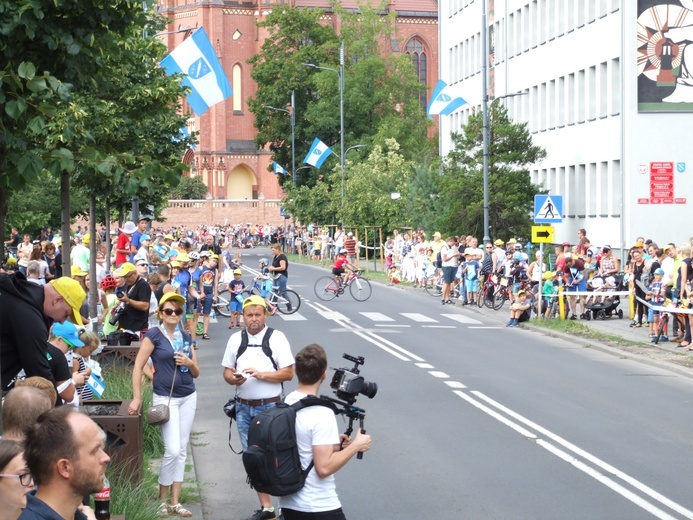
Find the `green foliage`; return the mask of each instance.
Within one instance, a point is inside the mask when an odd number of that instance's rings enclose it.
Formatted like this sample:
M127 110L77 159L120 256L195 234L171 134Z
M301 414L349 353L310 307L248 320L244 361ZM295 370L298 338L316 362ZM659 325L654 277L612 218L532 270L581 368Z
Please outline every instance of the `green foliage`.
M363 6L358 13L344 11L336 1L333 11L340 20L341 36L331 27L322 26L317 22L323 11L283 7L275 10L259 25L270 33L261 52L248 61L253 67L252 76L258 85L256 97L249 100L250 110L256 115L257 146L269 146L277 163L291 165L290 117L285 112L268 110L265 106L286 107L294 90L296 118L295 133L297 166L302 160L316 135L336 152L322 168L323 172L339 160L340 130L339 48L342 39L347 43L345 51L345 87L344 92L345 148L356 144L385 146L388 139L394 138L402 148L401 153L407 158L415 157L431 145L426 138L428 123L418 101L418 94L423 87L416 78L408 55L395 56L381 50L389 48L394 37L394 13L383 17L382 12ZM333 175L326 175L320 180L321 171L316 169L300 171L298 184L325 191L319 182L328 183L328 191L341 190ZM304 66L305 62L333 70L322 70ZM322 214L320 221L328 222L334 214ZM286 190L291 176L281 179ZM386 12L387 1L381 6Z
M208 189L202 180L200 176L191 177L185 176L181 179L180 183L170 194L171 199L185 200L204 199L208 193Z
M14 225L22 233L26 233L36 237L42 227L50 227L55 230L59 229L61 222L60 191L59 180L45 171L40 172L37 178L27 184L23 190L14 192L9 198L7 204L7 229ZM88 202L81 190L71 189L71 207L76 209L87 207ZM71 211L70 216L75 216L81 211Z
M531 215L534 195L540 193L539 188L531 183L527 166L545 157L545 151L534 144L525 124L516 124L509 119L506 108L497 103L492 103L489 108L489 122L490 130L488 167L489 199L489 221L490 233L494 238L529 237L532 220ZM443 165L443 175L439 177L440 210L437 225L444 233L483 235L483 166L482 115L478 113L471 116L460 134L453 134L454 150L448 154Z

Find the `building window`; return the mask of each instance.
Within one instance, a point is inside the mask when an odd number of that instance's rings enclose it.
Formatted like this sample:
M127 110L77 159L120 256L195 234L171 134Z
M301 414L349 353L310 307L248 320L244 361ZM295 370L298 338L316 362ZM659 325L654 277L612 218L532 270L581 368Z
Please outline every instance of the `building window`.
M411 55L412 63L413 64L415 73L421 83L425 86L427 85L427 57L422 42L416 38L413 38L407 45L407 53ZM419 101L425 112L427 105L427 95L425 89L422 89L419 95Z
M243 110L242 103L242 79L241 68L237 63L232 70L232 78L233 100L233 112L240 112Z

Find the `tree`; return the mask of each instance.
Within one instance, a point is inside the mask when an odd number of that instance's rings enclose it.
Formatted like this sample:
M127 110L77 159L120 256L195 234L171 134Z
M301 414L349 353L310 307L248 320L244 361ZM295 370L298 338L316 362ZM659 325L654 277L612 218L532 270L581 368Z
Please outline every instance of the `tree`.
M489 123L490 131L488 165L489 203L489 217L490 235L508 239L513 236L529 237L534 195L540 193L539 188L531 183L528 166L545 157L545 151L533 144L526 123L520 124L514 123L509 119L507 109L496 101L489 106ZM483 149L482 116L480 112L472 115L460 133L452 136L454 149L444 160L442 174L438 179L441 209L437 222L439 228L445 232L470 234L480 237L483 233Z
M340 42L346 40L344 108L346 147L361 144L371 147L377 144L384 146L387 139L392 138L403 145L402 152L405 157L415 157L429 144L426 139L427 120L418 102L418 94L423 87L415 76L408 56L381 52L394 36L394 14L385 16L369 7L362 7L358 13L344 12L337 1L333 11L340 20L341 36L333 28L320 25L318 21L322 11L291 8L276 9L259 25L270 33L260 53L248 61L253 65L252 77L258 85L256 97L249 100L250 110L256 115L257 146L269 146L277 162L285 166L291 165L290 118L285 113L267 110L266 106L284 107L295 90L296 123L295 134L297 163L301 161L316 135L331 148L336 154L321 168L325 172L339 157L340 131L340 96L338 76ZM299 184L318 188L321 170L301 171ZM305 67L305 62L334 70L323 70ZM324 182L336 180L333 176L325 176ZM339 185L330 185L331 190L339 189ZM320 221L327 221L327 214Z
M186 176L182 178L180 183L170 194L172 199L187 200L200 199L204 199L208 193L208 189L200 176L192 177Z

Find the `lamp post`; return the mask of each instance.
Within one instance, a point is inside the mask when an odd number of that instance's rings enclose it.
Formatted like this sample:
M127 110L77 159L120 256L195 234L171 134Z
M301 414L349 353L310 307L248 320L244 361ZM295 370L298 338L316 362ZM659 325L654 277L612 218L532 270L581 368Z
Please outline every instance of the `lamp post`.
M279 111L288 113L290 115L291 135L291 142L292 164L292 181L295 186L296 184L296 178L295 155L295 91L292 90L291 99L291 110L270 106L265 105L264 108L271 110Z
M331 68L319 66L311 63L305 63L302 65L321 70L326 70L334 72L338 75L340 98L340 164L342 175L342 206L344 203L344 179L345 159L344 136L344 92L345 88L344 73L344 55L345 47L343 41L340 47L340 70Z

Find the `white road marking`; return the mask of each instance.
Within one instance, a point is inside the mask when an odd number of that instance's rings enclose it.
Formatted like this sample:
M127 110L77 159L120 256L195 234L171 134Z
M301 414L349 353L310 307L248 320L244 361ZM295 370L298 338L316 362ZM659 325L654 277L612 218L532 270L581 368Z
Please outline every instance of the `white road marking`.
M428 363L416 363L416 366L420 368L426 369L430 369L434 368L434 366Z
M411 325L405 324L384 324L376 323L375 327L380 327L387 328L385 327L396 328L411 328Z
M326 319L336 321L341 321L341 320L345 321L349 321L347 317L340 313L336 311L318 311L319 314Z
M422 328L427 328L446 329L453 329L457 328L456 326L448 325L422 325Z
M429 371L429 374L433 376L434 377L442 379L448 379L449 377L449 375L443 372L437 371Z
M381 313L377 312L360 312L360 314L369 319L373 321L385 321L390 322L395 321L394 319L387 316Z
M419 313L400 313L402 316L417 322L424 323L437 323L439 321Z
M308 318L297 312L292 314L287 314L287 315L278 313L275 315L279 315L284 321L306 321Z
M455 381L445 381L445 384L452 388L460 388L458 389L468 388L463 383Z
M449 314L445 313L440 315L445 317L461 323L466 324L480 325L483 323L478 320L462 314Z

